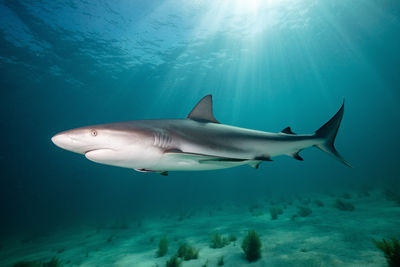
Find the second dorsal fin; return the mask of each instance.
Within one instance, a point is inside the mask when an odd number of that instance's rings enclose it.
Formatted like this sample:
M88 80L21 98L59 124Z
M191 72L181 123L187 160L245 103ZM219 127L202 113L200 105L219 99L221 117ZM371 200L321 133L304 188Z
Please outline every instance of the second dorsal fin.
M219 123L215 118L213 114L212 97L212 95L207 95L200 100L187 117L187 118L200 121L209 122Z
M291 127L287 127L280 132L282 133L294 135L296 135L293 131L292 133Z

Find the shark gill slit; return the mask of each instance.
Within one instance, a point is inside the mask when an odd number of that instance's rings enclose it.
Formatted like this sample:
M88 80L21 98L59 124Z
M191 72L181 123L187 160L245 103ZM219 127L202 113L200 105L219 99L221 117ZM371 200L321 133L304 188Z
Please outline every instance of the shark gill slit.
M169 147L170 143L171 143L172 139L169 135L163 132L156 132L154 135L154 146L162 148L166 148Z

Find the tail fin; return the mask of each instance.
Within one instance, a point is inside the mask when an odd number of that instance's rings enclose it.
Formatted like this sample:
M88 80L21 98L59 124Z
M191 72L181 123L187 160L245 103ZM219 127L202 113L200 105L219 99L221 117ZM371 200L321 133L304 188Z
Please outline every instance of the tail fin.
M316 131L315 136L318 138L324 138L324 143L316 145L315 146L325 152L334 157L341 162L347 166L352 167L349 163L344 160L342 156L338 153L334 146L334 142L344 113L344 100L341 107L337 113L325 124L321 128Z

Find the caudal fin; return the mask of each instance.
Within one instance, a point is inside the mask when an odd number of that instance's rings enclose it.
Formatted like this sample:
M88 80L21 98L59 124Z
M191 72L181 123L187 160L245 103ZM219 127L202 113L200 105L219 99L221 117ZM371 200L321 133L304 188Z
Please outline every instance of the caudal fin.
M336 114L325 124L321 128L316 131L315 137L324 139L324 142L322 144L314 145L318 148L332 156L347 166L352 167L349 163L344 160L342 156L338 153L334 146L334 142L344 113L344 101L342 105Z

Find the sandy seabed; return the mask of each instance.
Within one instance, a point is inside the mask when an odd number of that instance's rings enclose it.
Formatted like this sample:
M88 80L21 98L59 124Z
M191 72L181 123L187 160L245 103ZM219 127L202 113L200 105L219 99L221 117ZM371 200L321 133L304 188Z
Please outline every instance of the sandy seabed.
M114 225L89 227L59 231L50 235L3 243L0 252L0 266L11 266L20 260L48 260L56 256L64 266L141 266L145 267L164 266L167 260L175 254L180 244L185 242L199 249L199 259L184 261L181 266L185 267L196 266L216 266L220 257L224 256L224 266L387 266L383 253L374 246L372 239L400 237L400 207L397 203L387 200L380 191L373 191L367 194L352 191L343 200L343 194L313 194L275 199L266 198L255 203L227 203L219 205L193 209L123 223ZM254 229L259 235L262 242L261 259L252 263L247 262L241 248L242 241L249 229ZM237 240L222 248L210 249L210 235L217 231L223 236L236 235ZM162 257L156 257L159 239L165 235L169 243L168 253ZM355 205L355 211L344 211L333 207L337 198ZM299 205L311 208L312 213L306 217L296 216L293 220L293 215L297 214ZM284 211L273 221L269 212L270 207L279 207ZM319 207L314 200L320 200L324 205Z

